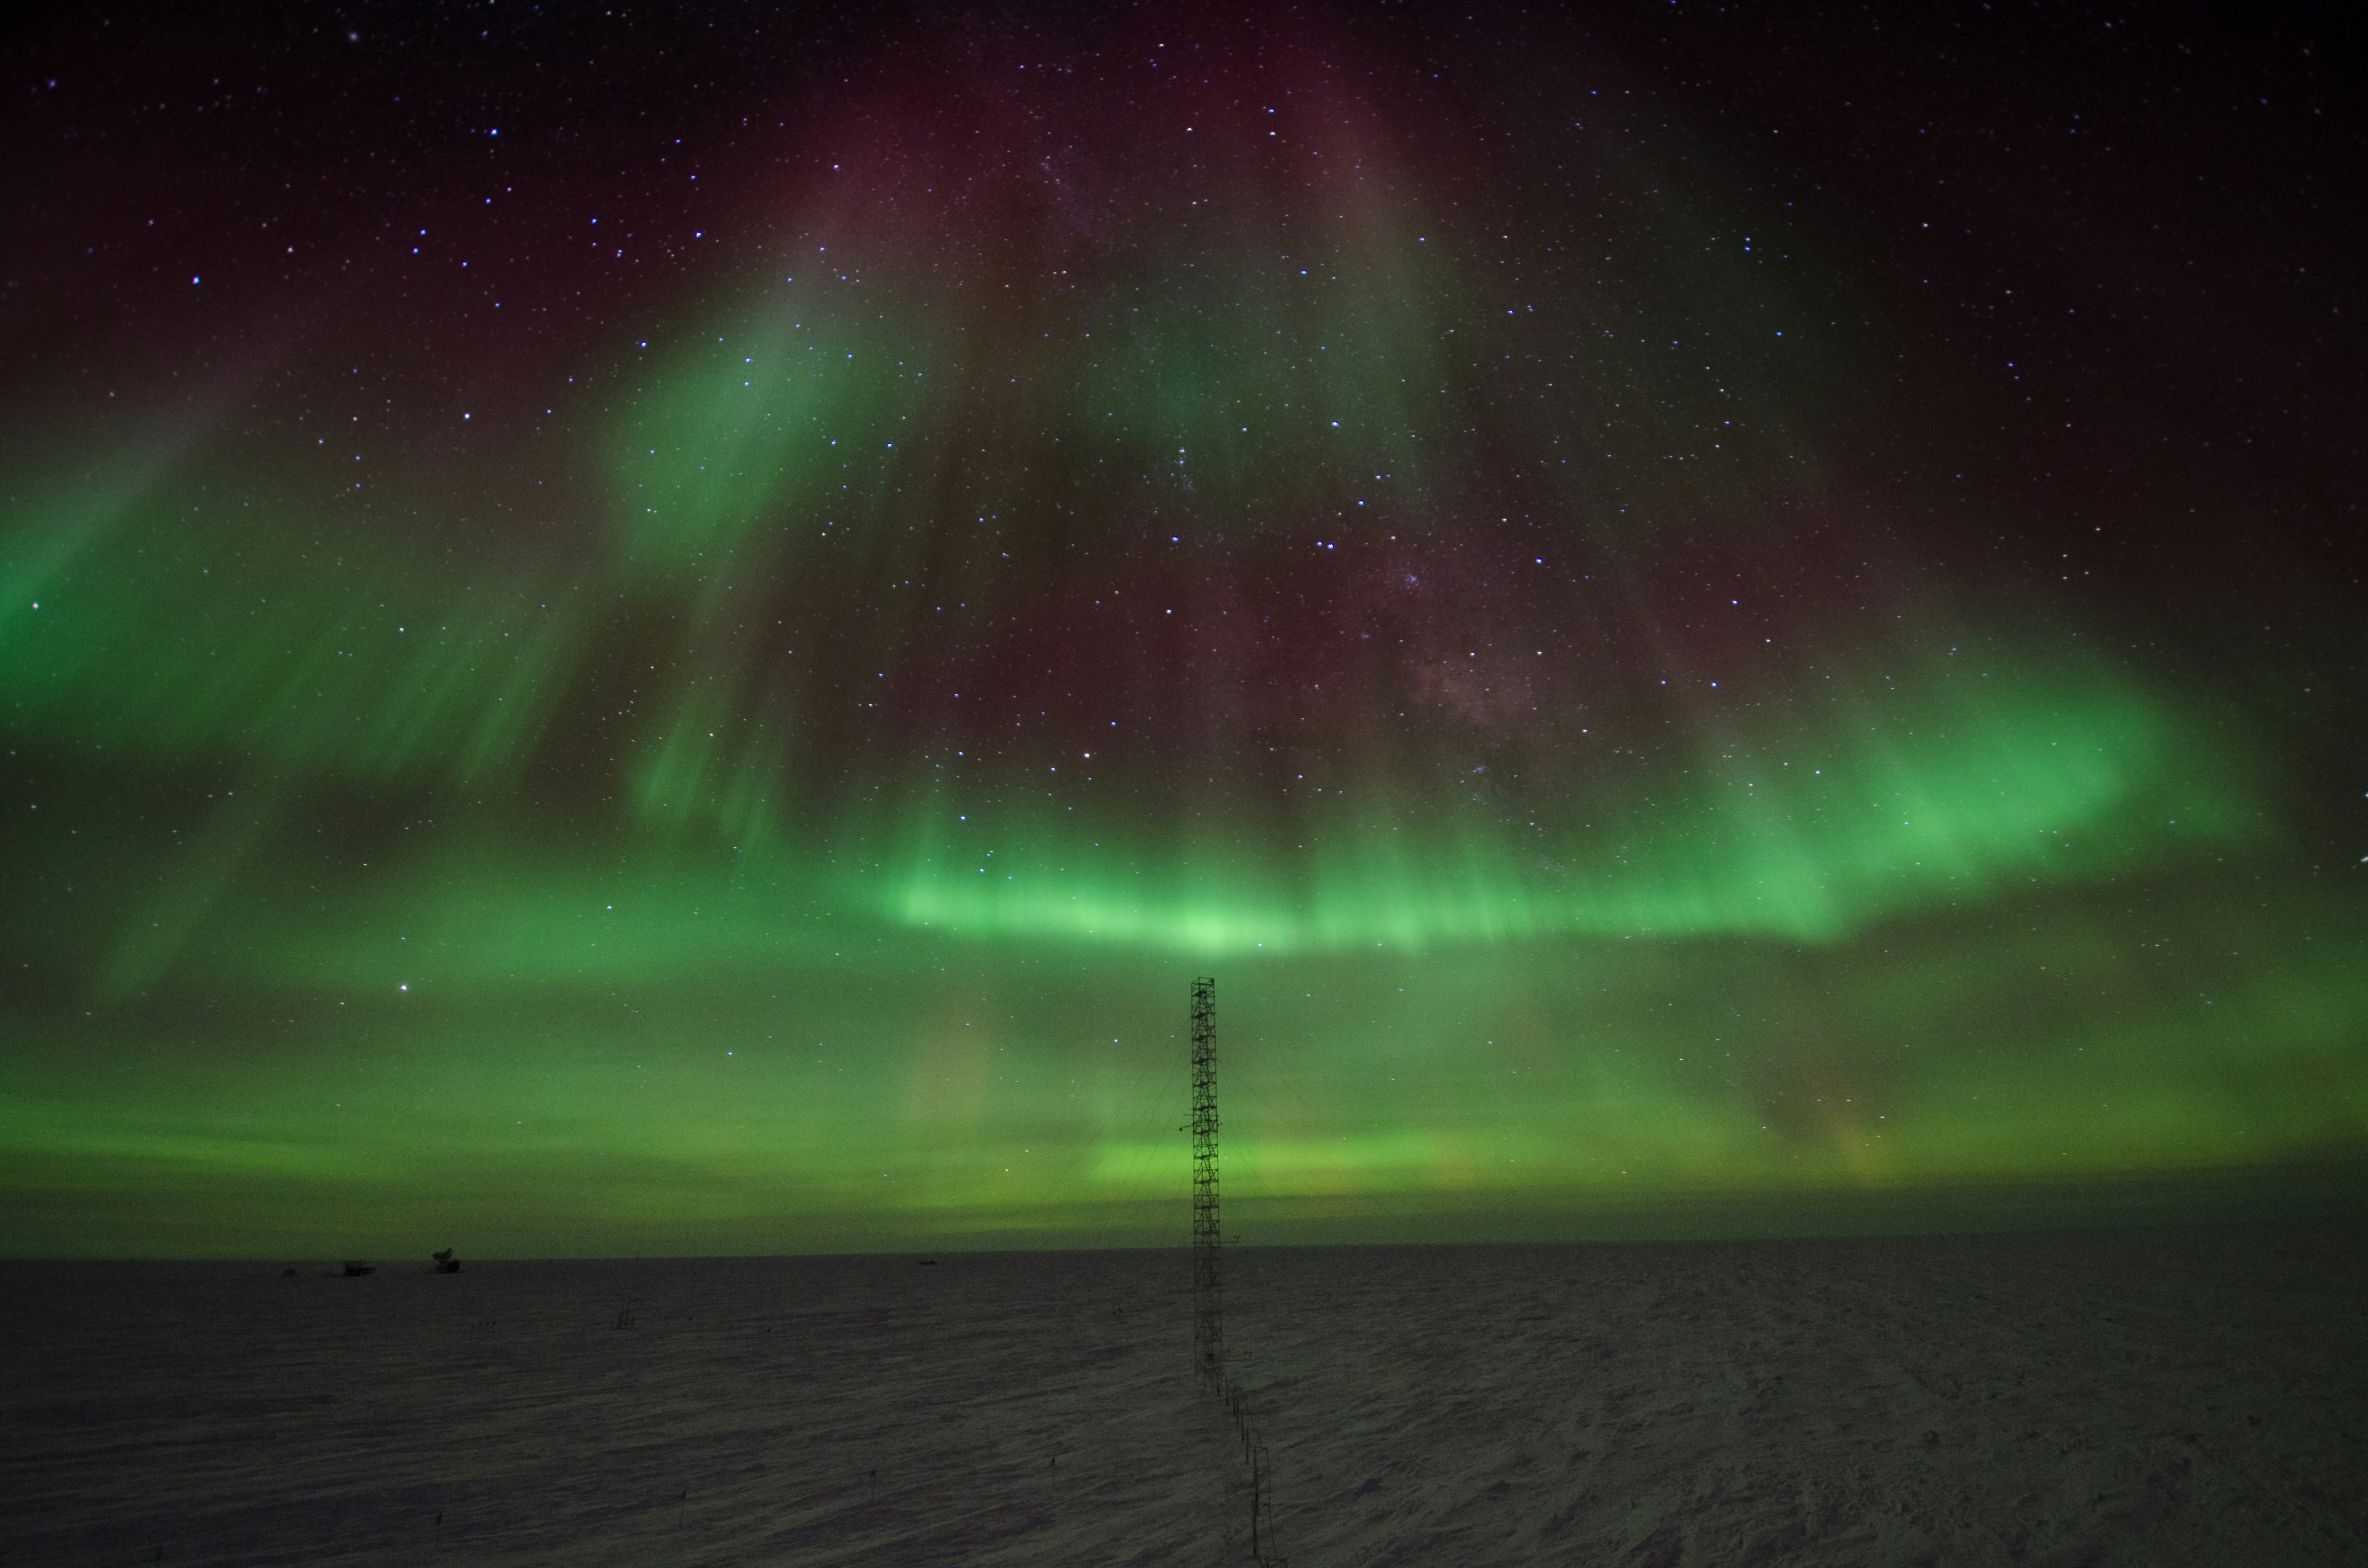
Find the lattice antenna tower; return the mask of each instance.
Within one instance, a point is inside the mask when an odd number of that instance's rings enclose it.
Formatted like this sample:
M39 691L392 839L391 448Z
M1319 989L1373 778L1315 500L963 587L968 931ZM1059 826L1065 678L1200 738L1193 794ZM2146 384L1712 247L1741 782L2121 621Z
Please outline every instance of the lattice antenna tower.
M1190 983L1192 1191L1193 1324L1195 1366L1201 1379L1214 1386L1224 1379L1223 1318L1219 1197L1219 1126L1215 1078L1213 977L1201 977Z

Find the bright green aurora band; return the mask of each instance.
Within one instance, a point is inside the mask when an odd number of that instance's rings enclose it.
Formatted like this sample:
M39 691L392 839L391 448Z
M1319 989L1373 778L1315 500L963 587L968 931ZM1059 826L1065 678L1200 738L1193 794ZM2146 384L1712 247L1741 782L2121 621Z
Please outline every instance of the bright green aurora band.
M752 193L734 261L605 333L551 395L549 428L472 456L316 481L307 437L257 468L200 420L9 472L0 566L0 718L23 798L12 803L1 1132L13 1252L593 1252L1172 1241L1181 1236L1184 983L1220 976L1226 1191L1245 1237L1586 1233L1606 1224L1815 1226L1854 1196L1944 1215L1951 1193L2086 1189L2357 1156L2365 1131L2361 900L2311 875L2285 817L2269 722L2122 653L2134 640L2021 590L1924 563L1818 455L1867 406L1846 389L1874 351L1831 330L1805 235L1703 258L1726 222L1704 196L1596 227L1660 171L1609 155L1588 202L1512 194L1585 242L1510 280L1486 222L1380 110L1305 61L1295 109L1258 120L1152 97L1142 115L1192 123L1193 164L1144 133L1078 172L1140 216L938 198L973 154L902 130L893 79L790 189ZM1263 137L1278 119L1315 172L1278 173Z

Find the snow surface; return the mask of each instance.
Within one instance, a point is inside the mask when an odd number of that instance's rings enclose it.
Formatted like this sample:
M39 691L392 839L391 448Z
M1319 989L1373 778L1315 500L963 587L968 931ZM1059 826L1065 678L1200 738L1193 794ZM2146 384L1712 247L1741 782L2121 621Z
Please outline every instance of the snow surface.
M942 1254L933 1266L910 1257L483 1263L435 1276L423 1256L356 1279L256 1264L0 1265L10 1349L0 1360L0 1563L1217 1563L1241 1560L1248 1497L1228 1425L1191 1379L1186 1253ZM1227 1255L1231 1369L1251 1392L1275 1471L1279 1547L1296 1564L2367 1562L2367 1271L2355 1232L2318 1229L1510 1247L1239 1249Z

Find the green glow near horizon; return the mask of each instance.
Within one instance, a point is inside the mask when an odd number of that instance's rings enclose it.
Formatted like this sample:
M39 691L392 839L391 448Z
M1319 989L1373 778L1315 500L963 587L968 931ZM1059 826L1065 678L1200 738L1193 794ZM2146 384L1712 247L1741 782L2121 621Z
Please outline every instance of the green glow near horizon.
M1751 942L1496 946L1436 956L1236 962L1226 986L1227 1193L1241 1200L1576 1203L1657 1191L1804 1191L2232 1165L2342 1145L2368 1126L2352 1066L2368 987L2345 953L2308 954L2318 906L2258 915L2237 933L2202 911L2174 923L2054 901L2023 911L2020 940L1956 915L1888 927L1884 948L1795 951ZM38 1168L74 1161L204 1193L222 1182L324 1183L468 1213L471 1173L550 1161L629 1210L636 1190L669 1217L762 1241L831 1213L866 1215L886 1233L1002 1226L1032 1210L1092 1235L1091 1206L1167 1203L1184 1156L1173 1127L1176 1009L1148 984L1165 967L1093 967L1053 986L960 959L961 945L909 937L894 963L859 974L810 960L756 990L644 992L624 1009L595 992L524 1021L504 996L442 999L431 958L415 992L356 1004L360 1054L287 1047L239 1067L188 1051L142 1051L137 1088L97 1114L77 1103L72 1062L12 1072L0 1135ZM2296 952L2267 973L2226 952L2230 937ZM1865 1002L1896 991L1896 1017ZM370 1114L336 1119L329 1097Z

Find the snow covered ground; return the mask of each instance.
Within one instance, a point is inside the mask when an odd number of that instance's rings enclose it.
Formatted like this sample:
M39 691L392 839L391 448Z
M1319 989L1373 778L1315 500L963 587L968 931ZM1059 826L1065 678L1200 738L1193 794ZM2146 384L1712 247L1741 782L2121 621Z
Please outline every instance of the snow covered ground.
M422 1256L355 1279L256 1264L0 1265L0 1563L1213 1563L1239 1560L1248 1505L1228 1426L1190 1378L1188 1257L1183 1252L481 1264L438 1277ZM1252 1392L1274 1464L1280 1544L1294 1564L2368 1562L2368 1264L2352 1231L2195 1231L1546 1247L1246 1249L1228 1255L1228 1333L1236 1380Z

